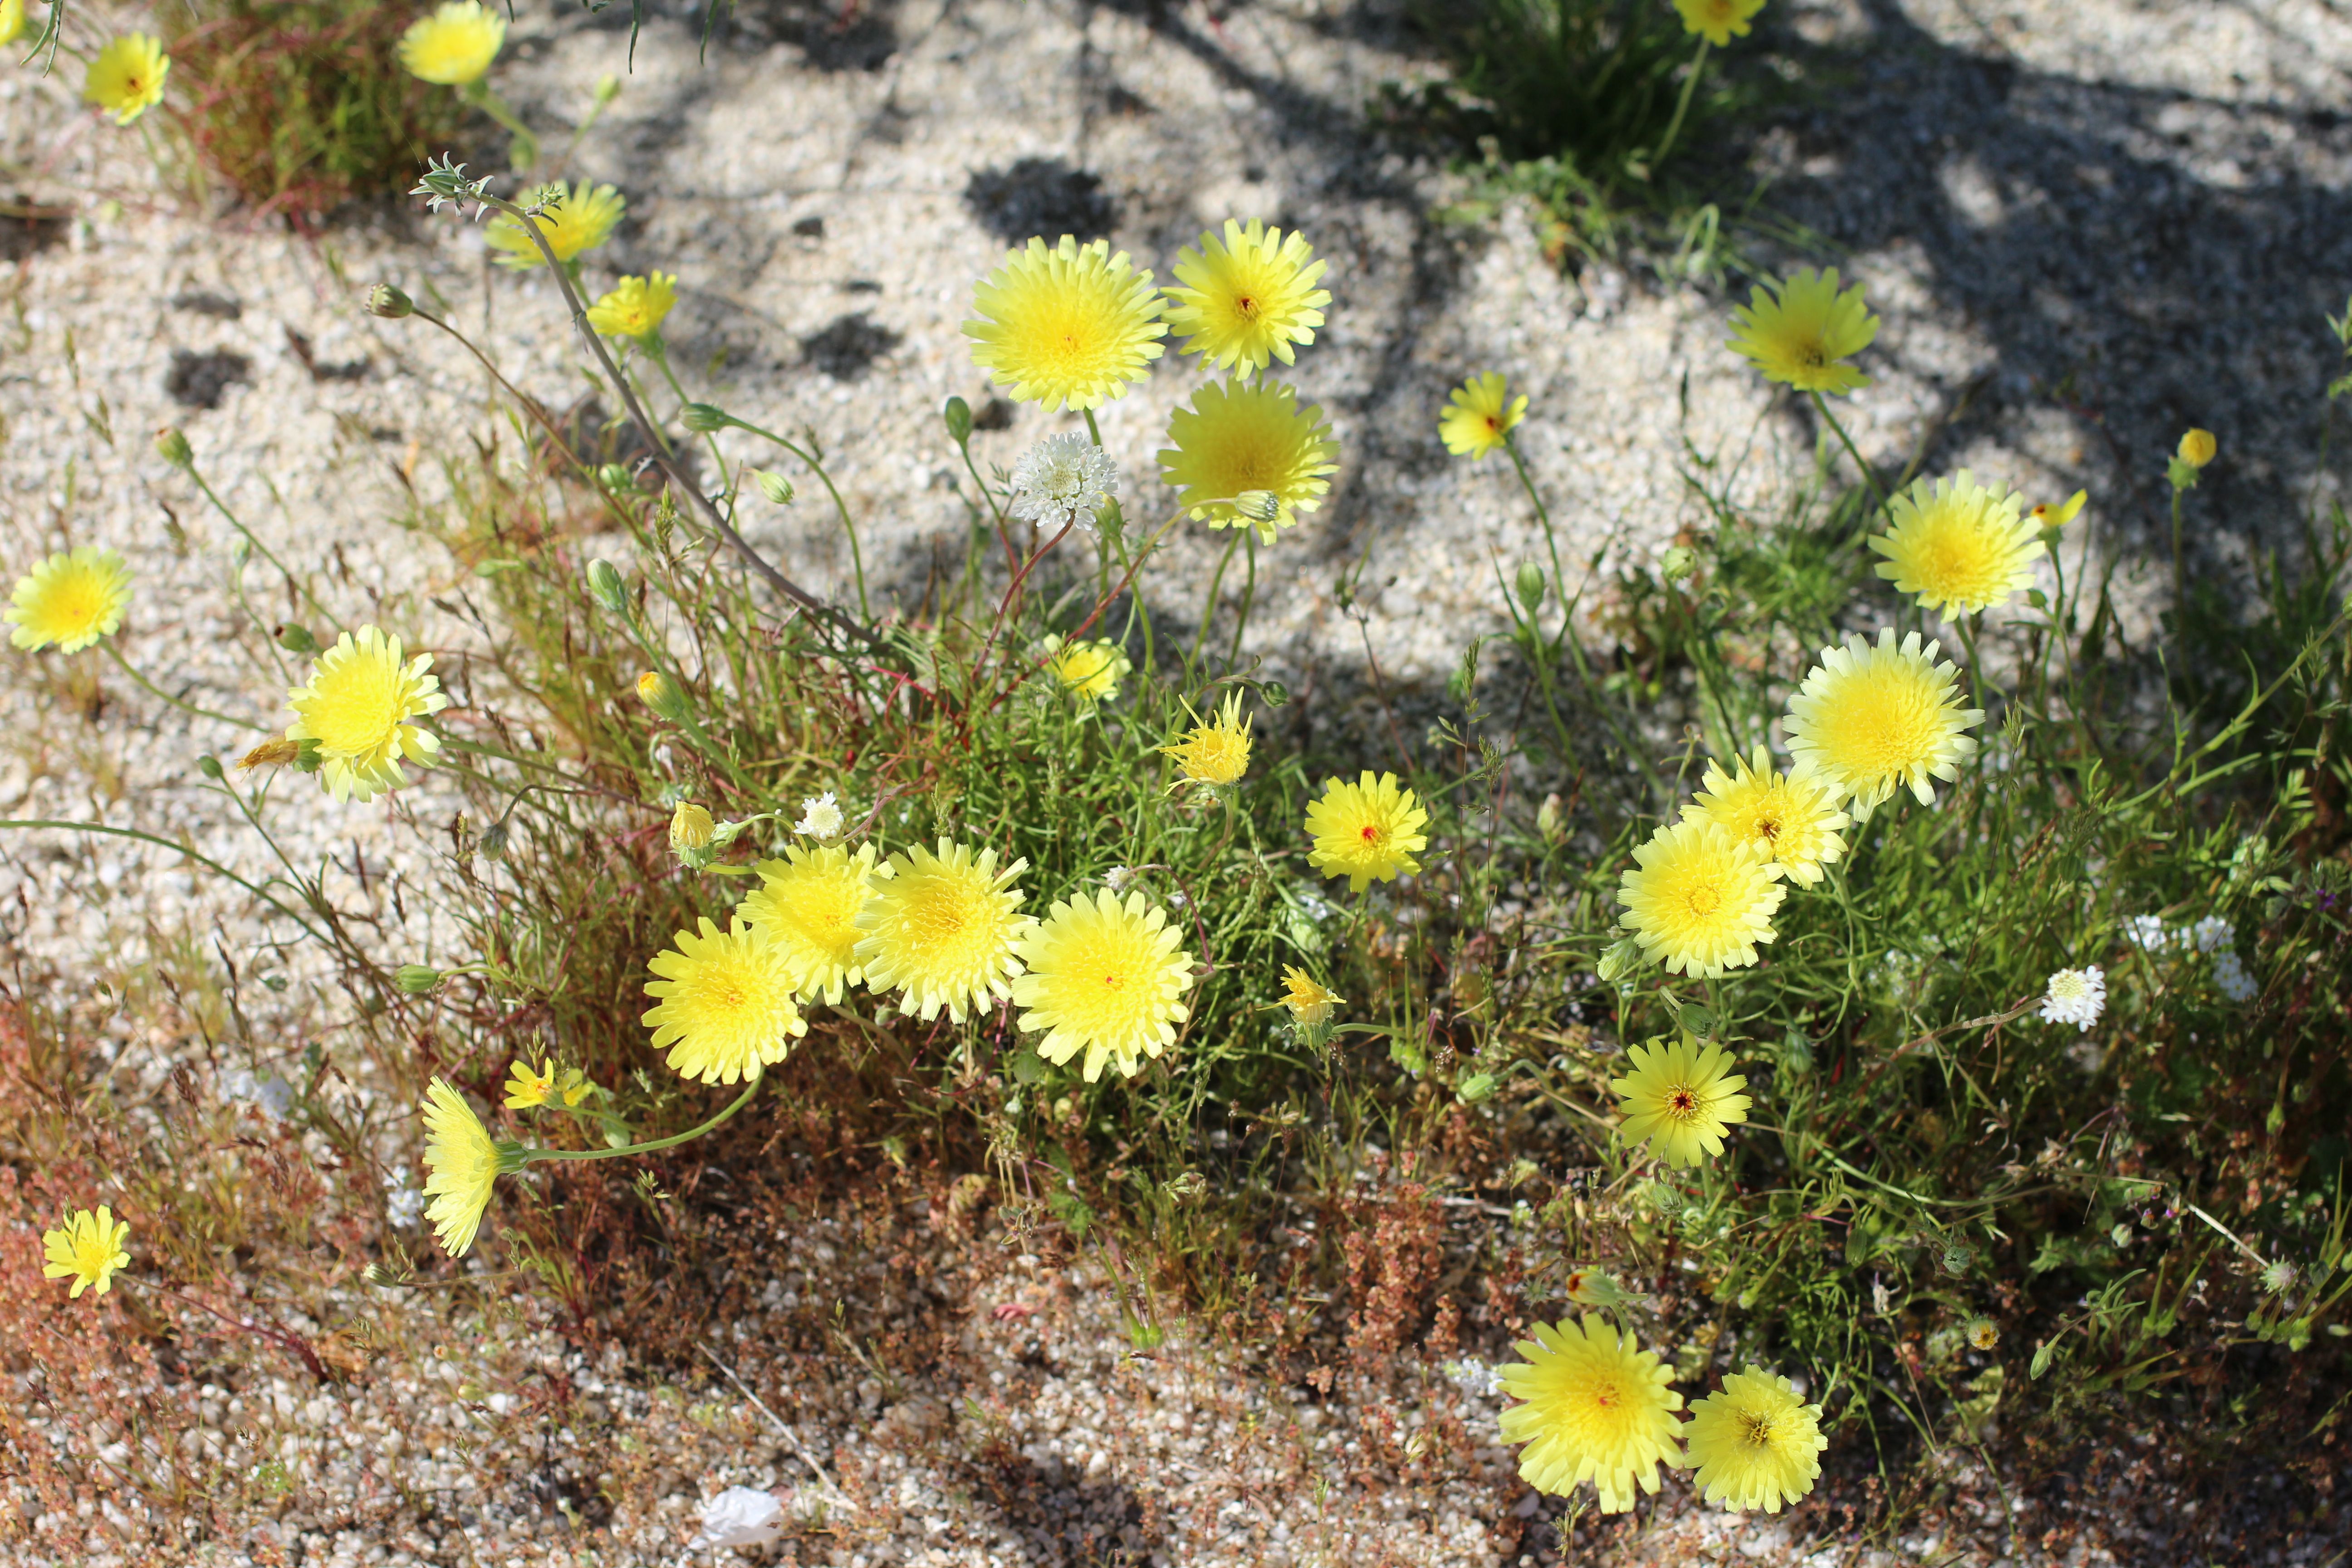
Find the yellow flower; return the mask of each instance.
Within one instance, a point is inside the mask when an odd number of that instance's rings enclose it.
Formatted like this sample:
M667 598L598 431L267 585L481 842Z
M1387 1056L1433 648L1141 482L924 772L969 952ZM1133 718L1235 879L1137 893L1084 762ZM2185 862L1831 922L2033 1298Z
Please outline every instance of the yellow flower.
M1315 842L1307 861L1328 878L1349 877L1350 891L1363 891L1370 880L1391 881L1401 872L1419 873L1420 866L1412 855L1427 845L1422 829L1429 818L1410 789L1402 789L1392 773L1375 775L1364 770L1356 784L1328 778L1322 797L1310 802L1306 816L1306 830Z
M505 16L472 0L449 0L430 16L420 18L405 30L397 47L401 64L413 75L429 83L462 87L477 81L484 76L501 47L507 28Z
M122 558L114 552L86 546L47 556L15 585L12 606L0 619L16 626L9 639L16 647L31 651L54 644L68 654L90 646L119 629L130 599L131 574Z
M652 1046L668 1049L667 1065L682 1076L707 1083L730 1083L757 1078L765 1066L785 1059L793 1039L806 1035L806 1025L793 1000L798 983L783 948L766 928L750 926L739 915L723 934L708 916L699 920L699 932L677 931L673 945L649 962L647 971L657 978L644 988L659 1005L645 1013L640 1021L654 1031Z
M535 1068L520 1058L510 1065L504 1106L509 1110L529 1110L545 1105L555 1089L557 1072L551 1062L542 1060Z
M2035 506L2029 514L2037 528L2061 527L2070 522L2083 510L2087 500L2087 491L2079 489L2063 504L2042 503Z
M1284 966L1283 980L1286 994L1282 1003L1297 1022L1312 1028L1328 1022L1335 1007L1345 999L1324 986L1296 966Z
M567 1107L576 1107L598 1088L588 1079L583 1070L577 1067L565 1069L561 1090L562 1100Z
M69 1299L77 1300L92 1286L100 1295L109 1293L112 1275L128 1266L130 1260L124 1248L129 1228L127 1223L115 1221L108 1205L100 1205L94 1213L85 1210L69 1213L63 1227L44 1232L43 1239L47 1259L44 1268L45 1279L72 1278Z
M1066 234L1050 249L1042 237L1030 239L1024 251L1013 251L975 288L974 318L961 329L976 342L972 359L1018 401L1040 401L1046 408L1093 409L1124 395L1129 384L1147 379L1149 363L1163 354L1163 304L1148 271L1137 273L1125 251L1113 256L1106 240L1081 245Z
M1762 9L1766 0L1673 0L1688 33L1703 36L1710 46L1727 47L1733 36L1746 37L1750 31L1750 19Z
M1935 804L1930 778L1957 779L1958 763L1975 752L1979 742L1962 731L1984 720L1984 710L1961 708L1955 665L1937 661L1940 645L1910 633L1898 647L1891 629L1883 629L1876 646L1852 633L1845 647L1826 648L1793 699L1784 726L1798 771L1817 773L1841 802L1850 798L1864 816L1905 785L1926 805Z
M1770 921L1786 894L1779 881L1783 870L1748 842L1738 841L1716 823L1685 820L1663 826L1633 853L1636 865L1623 873L1618 898L1627 910L1626 923L1646 957L1663 961L1668 972L1708 978L1757 963L1756 945L1776 940Z
M82 98L113 115L119 125L128 125L161 100L171 61L155 37L135 33L114 38L102 48L89 67Z
M402 761L429 767L438 752L438 738L404 721L439 712L448 704L430 669L432 656L421 655L403 664L404 644L371 625L345 634L316 658L307 684L290 691L288 701L299 718L285 732L286 740L317 741L322 782L335 800L365 802L407 783Z
M1694 1403L1685 1433L1690 1461L1697 1468L1693 1479L1706 1499L1738 1512L1760 1508L1773 1513L1811 1493L1821 1469L1818 1455L1829 1445L1819 1430L1820 1407L1806 1405L1791 1383L1750 1363L1743 1372L1725 1375L1722 1391Z
M1259 380L1203 385L1193 395L1191 406L1177 409L1170 418L1169 447L1157 454L1166 482L1180 490L1179 504L1216 529L1248 521L1233 502L1245 491L1261 491L1274 498L1275 516L1254 523L1261 541L1271 544L1279 529L1295 525L1298 513L1318 510L1340 449L1318 405L1299 409L1295 391L1287 385Z
M1240 713L1241 694L1230 691L1212 721L1199 722L1180 742L1159 748L1160 753L1175 759L1181 774L1177 786L1189 783L1221 788L1237 783L1247 770L1251 751L1251 721Z
M1807 392L1848 393L1869 384L1869 378L1842 362L1874 342L1880 322L1865 307L1860 284L1841 293L1837 269L1820 272L1802 268L1777 286L1759 285L1753 289L1750 305L1734 310L1734 325L1739 330L1727 346L1755 363L1766 377Z
M1313 252L1302 235L1269 228L1255 218L1245 227L1229 218L1222 239L1204 231L1197 247L1181 250L1172 271L1183 286L1169 289L1168 328L1187 336L1180 353L1202 353L1204 362L1223 370L1261 371L1274 359L1295 363L1294 344L1311 344L1332 295L1314 286L1328 268L1326 261L1309 259Z
M1035 921L1016 911L1025 894L1012 883L1028 864L1021 858L999 871L994 849L978 851L941 837L936 855L919 847L892 855L876 872L877 892L856 920L862 936L855 951L871 990L903 992L902 1008L930 1023L944 1007L959 1025L975 1006L985 1008L989 998L1009 1000L1011 981L1023 972L1013 944Z
M23 33L26 22L26 10L25 0L0 0L0 47L13 42Z
M2210 463L2218 454L2218 441L2210 431L2201 428L2191 428L2181 437L2177 449L2178 458L2191 468L2200 469Z
M1702 1043L1686 1029L1678 1040L1633 1045L1626 1053L1633 1071L1611 1081L1611 1089L1622 1097L1622 1134L1629 1142L1644 1142L1671 1167L1688 1169L1722 1153L1727 1127L1746 1121L1751 1098L1738 1092L1747 1079L1727 1073L1732 1059L1720 1046Z
M1988 1318L1979 1317L1972 1320L1966 1327L1965 1336L1969 1344L1977 1351L1988 1352L1998 1347L2000 1336L1999 1326Z
M840 1005L846 989L863 984L865 976L855 952L860 936L856 920L870 900L877 849L869 842L852 853L843 846L788 847L783 858L762 861L756 867L763 883L743 900L737 913L772 936L797 979L797 993L803 1000L821 996L827 1005Z
M715 821L708 809L695 803L689 801L677 804L668 828L668 841L673 853L684 857L709 847L716 832Z
M1947 620L2000 605L2032 582L2032 562L2047 553L2036 523L2021 515L2022 498L1998 486L1980 486L1969 469L1945 479L1918 481L1889 500L1892 529L1867 540L1868 548L1888 559L1874 565L1875 574Z
M568 262L604 243L626 210L625 199L610 184L593 186L584 181L573 185L553 184L518 205L546 206L532 218L558 262ZM520 219L503 215L490 224L486 234L490 246L506 253L497 258L501 265L526 269L544 265L544 258ZM551 193L556 199L549 205Z
M1587 1314L1580 1326L1534 1324L1535 1340L1516 1344L1526 1362L1496 1368L1503 1390L1526 1403L1503 1411L1499 1424L1506 1443L1527 1443L1518 1472L1530 1485L1546 1493L1563 1496L1582 1480L1593 1480L1603 1513L1631 1510L1635 1483L1653 1495L1658 1490L1657 1467L1682 1468L1685 1462L1676 1439L1681 1396L1671 1388L1671 1370L1603 1320Z
M648 279L625 275L586 311L589 323L596 331L606 336L645 339L656 333L674 304L676 277L655 270Z
M1703 778L1701 793L1683 811L1683 820L1716 824L1736 841L1750 844L1800 885L1814 886L1823 879L1823 868L1843 857L1848 847L1838 830L1850 823L1827 787L1811 775L1775 773L1768 749L1759 742L1750 759L1736 759L1736 773L1727 775L1717 763L1710 761Z
M431 1081L422 1109L426 1128L426 1146L423 1160L428 1175L424 1190L431 1200L425 1213L434 1222L437 1240L450 1257L462 1257L471 1248L500 1170L500 1151L462 1094L437 1075Z
M1047 1031L1035 1048L1046 1059L1060 1065L1085 1049L1084 1079L1091 1084L1113 1060L1125 1078L1138 1074L1142 1056L1157 1058L1172 1041L1188 1011L1179 998L1193 984L1192 956L1179 947L1179 931L1167 925L1165 910L1148 905L1141 892L1129 892L1125 902L1108 889L1054 903L1046 918L1019 937L1013 945L1028 972L1012 983L1011 999L1022 1011L1021 1028Z
M1065 689L1085 702L1093 703L1117 697L1118 680L1132 669L1129 659L1116 645L1101 640L1066 641L1056 635L1045 637L1046 665Z
M1476 460L1507 444L1508 432L1522 421L1528 397L1507 398L1506 377L1495 372L1473 375L1450 394L1450 406L1442 413L1438 430L1449 452Z

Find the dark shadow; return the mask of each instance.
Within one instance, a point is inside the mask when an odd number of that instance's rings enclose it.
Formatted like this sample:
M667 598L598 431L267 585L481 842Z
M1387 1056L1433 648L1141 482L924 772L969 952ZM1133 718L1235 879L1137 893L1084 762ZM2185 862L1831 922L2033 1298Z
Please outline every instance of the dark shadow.
M42 207L20 194L0 206L0 261L18 263L63 241L70 214L68 209Z
M226 351L199 353L174 349L164 383L164 390L174 402L187 408L216 409L228 384L250 382L251 365L246 355Z
M735 4L719 4L708 37L711 55L725 50L740 53L781 43L798 48L810 66L824 72L877 70L901 47L897 0L741 0ZM639 19L648 27L659 17L677 20L699 40L705 18L704 0L645 0ZM629 31L633 19L630 5L617 3L604 9L592 25L607 31Z
M1162 1543L1162 1533L1148 1520L1142 1504L1128 1489L1109 1479L1097 1480L1073 1470L1057 1457L1048 1456L1041 1461L1017 1453L993 1465L982 1461L975 1481L1021 1542L1023 1561L1034 1568L1126 1568L1147 1563Z
M242 304L236 297L208 290L187 290L172 298L170 304L173 309L224 321L234 321L241 319Z
M1103 192L1100 175L1073 167L1057 158L1024 158L1005 168L976 171L966 184L962 200L986 232L1009 245L1018 246L1034 237L1043 237L1049 245L1065 234L1082 241L1108 237L1119 218L1117 202Z
M821 330L800 340L802 354L807 363L835 381L851 382L864 377L876 362L894 351L903 339L900 333L874 321L864 311L840 316Z

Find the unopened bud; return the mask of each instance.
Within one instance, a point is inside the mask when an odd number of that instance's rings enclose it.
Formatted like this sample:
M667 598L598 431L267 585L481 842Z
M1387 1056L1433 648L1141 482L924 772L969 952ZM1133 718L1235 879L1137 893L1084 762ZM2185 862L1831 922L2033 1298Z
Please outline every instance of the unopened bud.
M1517 595L1526 612L1530 616L1534 616L1545 598L1548 584L1543 569L1532 563L1522 563L1517 574L1516 584Z
M1261 699L1268 708L1273 709L1286 706L1290 698L1286 685L1278 681L1265 681L1259 684L1259 692Z
M196 760L197 769L207 778L217 782L224 778L224 769L217 758L208 753L200 755Z
M687 711L687 702L684 693L665 674L648 670L639 677L636 683L637 693L646 705L662 718L675 721L683 721Z
M1272 492L1261 489L1241 491L1234 499L1235 509L1247 520L1261 524L1274 522L1280 513L1280 500Z
M687 403L681 412L681 417L688 429L698 434L708 434L725 428L732 423L730 416L715 405L705 403Z
M615 494L625 494L634 491L636 488L633 472L627 466L617 463L608 463L599 467L596 471L597 479L605 489Z
M793 504L795 493L793 487L785 477L771 470L756 470L753 476L755 484L762 495L771 502L781 506Z
M705 807L689 801L677 805L669 826L668 837L672 849L682 856L709 847L714 837L715 825L712 816Z
M1547 844L1556 846L1564 840L1563 804L1559 795L1555 792L1548 795L1540 805L1537 816L1536 824L1538 834Z
M1643 954L1640 945L1634 939L1628 937L1612 944L1603 953L1597 966L1598 976L1603 984L1614 984L1641 963Z
M496 862L503 858L510 845L510 831L505 821L499 821L486 829L478 842L477 851L480 858Z
M973 428L973 417L969 403L960 395L950 395L942 407L942 417L951 439L961 446L968 442Z
M2190 428L2179 440L2177 456L2191 468L2201 469L2214 459L2218 452L2218 440L2212 433L2202 428Z
M414 313L414 301L399 289L387 283L379 283L371 289L365 300L364 308L369 314L382 319L395 320L406 318Z
M189 443L182 431L173 426L163 426L157 431L154 439L155 451L167 462L174 467L184 468L192 465L193 454Z
M598 78L592 89L594 100L600 105L609 104L619 97L623 89L622 80L617 74L607 72Z
M308 656L316 653L320 646L312 633L305 626L298 623L288 623L277 629L276 639L280 647L292 653Z
M592 560L585 571L585 584L590 596L603 608L614 615L625 615L628 605L627 587L618 570L607 561L599 558Z
M249 562L252 551L251 542L241 532L230 542L229 552L232 565L241 571Z
M422 994L431 991L441 982L442 973L430 965L410 963L402 965L395 971L394 983L402 992L411 994Z
M1673 583L1684 581L1696 574L1698 564L1698 556L1696 551L1686 546L1676 545L1666 550L1660 558L1660 571L1664 582Z

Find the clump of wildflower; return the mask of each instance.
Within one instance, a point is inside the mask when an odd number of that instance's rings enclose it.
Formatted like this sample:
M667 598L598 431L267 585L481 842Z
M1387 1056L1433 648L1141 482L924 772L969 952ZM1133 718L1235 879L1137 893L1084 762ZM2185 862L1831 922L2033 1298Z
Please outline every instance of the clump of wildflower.
M402 762L428 767L438 754L438 738L407 721L437 713L448 705L436 678L429 673L433 657L424 653L404 662L404 643L371 625L341 635L336 644L318 655L306 684L290 691L287 701L298 718L284 732L289 742L316 742L322 783L335 800L366 802L408 783Z
M1137 272L1125 251L1113 256L1106 240L1081 244L1066 235L1051 248L1042 237L1030 239L1025 249L1013 252L975 288L974 316L961 329L974 341L973 360L1018 401L1035 401L1053 408L1094 409L1116 398L1149 375L1148 365L1163 353L1163 304L1149 271Z
M1000 870L993 848L977 850L942 837L936 854L919 846L892 855L876 870L876 893L856 919L861 937L855 950L870 989L903 993L902 1007L929 1023L944 1009L960 1025L973 1008L1011 998L1011 981L1024 972L1013 944L1035 921L1017 910L1025 895L1013 882L1029 863L1018 858Z
M793 1039L805 1036L807 1026L793 1000L799 979L771 929L749 924L739 914L723 933L709 917L700 918L698 933L679 931L672 946L649 962L646 968L656 978L643 989L658 1003L640 1021L653 1031L653 1047L668 1050L667 1066L684 1077L715 1084L751 1079L788 1055Z
M588 322L602 336L632 338L643 342L652 339L675 304L677 277L656 270L647 277L624 276L586 311Z
M803 813L793 830L796 835L814 838L823 843L842 838L847 830L845 816L834 792L828 791L818 796L802 798Z
M53 645L68 654L87 647L119 630L130 599L131 574L122 557L113 552L86 546L47 556L15 584L11 606L0 618L16 626L9 638L17 648L33 651Z
M1798 769L1820 775L1840 799L1852 798L1858 815L1865 816L1900 787L1908 787L1923 805L1934 805L1933 779L1955 780L1960 762L1975 753L1979 742L1963 731L1983 721L1983 710L1962 708L1956 665L1938 661L1940 644L1909 633L1898 647L1892 629L1883 629L1875 646L1853 633L1844 647L1826 648L1790 703L1786 730Z
M1307 863L1328 878L1347 877L1351 891L1362 892L1371 880L1391 881L1401 873L1418 873L1421 868L1413 854L1426 847L1427 812L1420 806L1412 790L1401 787L1392 773L1375 776L1366 769L1354 784L1328 778L1321 796L1308 804L1305 826L1313 842Z
M134 33L116 37L103 47L89 66L82 98L113 116L118 125L128 125L161 100L172 61L158 39L146 34Z
M1064 689L1089 705L1117 697L1118 680L1129 672L1132 666L1124 652L1114 644L1097 639L1067 640L1055 635L1045 637L1046 665Z
M821 846L814 850L796 845L787 847L784 858L759 863L761 886L744 898L738 913L756 927L763 929L781 948L803 999L820 997L830 1005L839 1005L847 989L864 983L865 975L855 953L861 935L856 922L871 898L877 847L868 842L853 854L840 845Z
M1626 910L1625 924L1646 957L1663 962L1669 972L1710 978L1757 963L1757 946L1777 939L1771 921L1785 897L1781 866L1767 858L1752 843L1735 840L1718 824L1686 820L1663 826L1634 852L1635 865L1623 872L1618 897Z
M1160 748L1160 753L1174 759L1180 771L1178 784L1195 784L1214 788L1233 785L1246 773L1251 752L1251 721L1240 714L1241 693L1229 692L1211 721L1200 721L1180 741Z
M567 262L604 244L626 210L626 200L612 184L593 185L584 181L573 185L553 184L518 205L541 208L531 218L557 261ZM488 226L485 237L493 247L504 253L497 258L499 264L522 269L542 266L545 258L521 219L502 215Z
M1449 395L1449 405L1442 414L1438 427L1448 452L1477 460L1507 444L1509 432L1523 420L1528 399L1526 395L1509 398L1505 376L1491 372L1473 375Z
M1166 483L1179 490L1178 504L1214 529L1245 523L1255 528L1262 542L1272 543L1281 529L1296 525L1299 513L1319 510L1339 448L1320 406L1300 407L1294 388L1264 379L1205 384L1170 416L1169 446L1157 454ZM1255 507L1246 512L1239 501L1247 493Z
M1658 1491L1658 1467L1682 1468L1685 1462L1676 1436L1682 1397L1671 1388L1671 1369L1602 1319L1587 1314L1579 1326L1534 1324L1535 1340L1515 1345L1526 1361L1496 1368L1502 1390L1525 1402L1501 1413L1500 1428L1506 1443L1527 1443L1519 1467L1520 1477L1540 1491L1563 1496L1587 1479L1594 1483L1602 1512L1630 1511L1636 1483L1647 1493Z
M1784 383L1802 392L1847 394L1869 384L1869 378L1843 362L1873 342L1880 322L1865 307L1860 284L1841 292L1837 269L1820 273L1807 268L1778 284L1759 284L1752 291L1750 303L1733 311L1736 334L1727 346L1754 363L1769 380Z
M2050 974L2039 1016L2048 1022L2077 1025L2081 1032L2087 1032L2103 1013L2105 997L2105 981L2101 967L2095 965L2081 969L2065 969Z
M1887 532L1866 539L1869 549L1887 558L1875 565L1875 574L1947 620L1996 607L2032 584L2032 562L2047 554L2036 522L2021 515L2022 498L2000 487L1980 485L1965 468L1948 478L1918 481L1888 502L1893 524Z
M426 1215L434 1222L436 1239L449 1257L462 1257L471 1248L500 1170L501 1152L462 1094L437 1075L430 1082L422 1110L426 1129Z
M1686 1030L1675 1042L1654 1041L1629 1047L1627 1056L1633 1070L1625 1077L1611 1080L1611 1089L1622 1098L1622 1134L1629 1142L1646 1142L1654 1153L1673 1167L1688 1169L1722 1153L1728 1126L1746 1121L1751 1100L1739 1092L1748 1080L1728 1071L1732 1060L1721 1046L1701 1042Z
M1303 235L1268 228L1262 220L1252 219L1246 227L1229 218L1221 237L1204 231L1195 247L1183 248L1172 270L1181 286L1170 289L1169 330L1186 335L1180 353L1202 353L1206 363L1221 369L1251 372L1264 370L1274 358L1287 365L1295 363L1294 344L1311 344L1332 295L1315 286L1328 264L1315 258Z
M1286 965L1283 972L1285 993L1282 1004L1298 1025L1316 1029L1328 1023L1336 1007L1344 1002L1344 998L1318 982L1298 967Z
M1125 1078L1138 1074L1143 1056L1156 1058L1175 1040L1176 1026L1189 1016L1181 997L1193 984L1192 960L1160 907L1148 905L1141 891L1120 897L1107 890L1053 904L1046 918L1016 939L1013 949L1028 971L1012 983L1011 995L1024 1029L1046 1031L1035 1048L1048 1062L1066 1063L1084 1049L1083 1077L1088 1083L1097 1081L1105 1066L1114 1062Z
M528 1110L545 1106L555 1092L558 1074L552 1062L542 1059L536 1067L519 1058L510 1066L503 1105L509 1110Z
M1701 790L1683 813L1684 819L1720 826L1735 841L1749 844L1801 886L1814 886L1823 879L1825 867L1844 856L1847 847L1839 830L1850 823L1826 785L1811 775L1775 773L1766 746L1759 743L1750 758L1735 758L1736 772L1727 775L1717 763L1710 761L1703 777Z
M448 0L429 16L419 19L405 30L397 47L402 66L419 79L434 84L462 87L477 82L485 75L501 47L507 30L506 17L474 0Z
M1118 468L1106 452L1086 435L1069 432L1047 437L1030 448L1013 466L1007 508L1015 516L1044 529L1058 530L1076 524L1092 531L1098 515L1117 499L1118 481Z
M1806 1404L1790 1381L1750 1364L1742 1372L1725 1375L1722 1391L1696 1402L1685 1435L1691 1462L1696 1467L1694 1480L1706 1499L1738 1512L1758 1509L1775 1513L1810 1493L1820 1474L1819 1456L1828 1445L1819 1427L1821 1408Z
M2260 988L2234 948L2221 950L2214 958L2213 975L2216 986L2229 1001L2242 1005L2253 999Z
M111 1277L129 1265L125 1246L129 1229L127 1222L115 1221L108 1205L100 1205L94 1213L87 1210L70 1212L63 1226L43 1233L46 1259L44 1276L50 1279L71 1278L69 1299L77 1300L89 1288L102 1295L110 1292Z

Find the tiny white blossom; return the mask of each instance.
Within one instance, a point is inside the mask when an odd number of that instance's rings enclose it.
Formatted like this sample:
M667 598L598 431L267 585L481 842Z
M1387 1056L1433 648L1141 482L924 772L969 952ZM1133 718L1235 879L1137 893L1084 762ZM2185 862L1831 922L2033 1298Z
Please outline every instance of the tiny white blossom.
M2291 1261L2283 1258L2271 1261L2261 1271L2260 1278L2263 1288L2270 1294L2283 1296L2292 1289L2299 1276L2299 1271Z
M1103 886L1113 894L1123 894L1135 880L1138 873L1129 867L1121 865L1110 868L1103 876L1101 879Z
M1440 1372L1466 1393L1482 1397L1491 1397L1501 1392L1499 1374L1495 1367L1473 1357L1442 1363Z
M2252 999L2257 994L2258 986L2234 948L2223 948L2214 958L2214 983L2226 998L2234 1003L2242 1004Z
M223 1095L233 1102L248 1102L255 1105L272 1120L283 1120L290 1110L296 1097L294 1086L275 1073L257 1074L248 1068L236 1068L224 1076L221 1085Z
M1017 460L1012 474L1009 509L1013 515L1044 528L1060 528L1075 522L1092 530L1098 511L1118 495L1118 468L1101 448L1083 434L1066 433L1045 437Z
M2186 942L2199 953L2215 953L2229 946L2234 939L2234 931L2229 921L2216 916L2207 916L2197 921L2187 933Z
M777 1540L782 1531L776 1522L784 1510L772 1492L732 1486L704 1503L699 1529L687 1550L707 1549L711 1551L766 1545Z
M2061 970L2049 976L2040 1015L2046 1022L2076 1024L2085 1033L2103 1014L2106 990L2103 971L2096 965L2079 970Z
M803 797L803 816L793 831L825 843L841 837L845 830L845 818L834 792L829 791L817 797Z
M2164 952L2175 945L2175 935L2159 917L2153 915L2135 916L2126 923L2126 935L2135 945L2148 952Z
M415 1229L420 1224L425 1203L425 1194L412 1185L409 1169L405 1165L395 1168L392 1173L392 1184L386 1199L386 1218L395 1228Z

